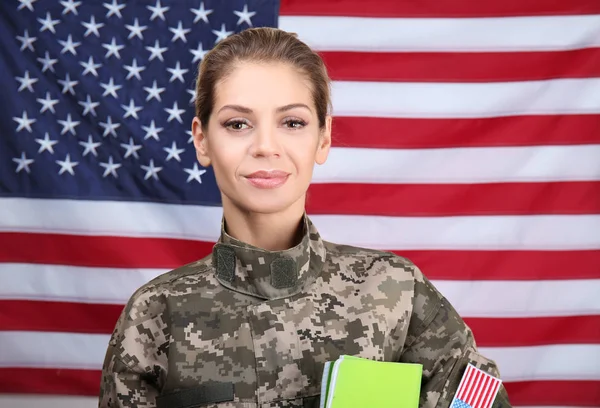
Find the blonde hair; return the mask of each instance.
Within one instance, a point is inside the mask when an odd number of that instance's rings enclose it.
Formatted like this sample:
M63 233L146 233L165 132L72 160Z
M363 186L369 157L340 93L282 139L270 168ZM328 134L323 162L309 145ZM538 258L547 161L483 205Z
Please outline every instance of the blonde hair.
M220 42L205 55L199 66L199 71L196 83L196 89L195 112L203 127L207 125L214 106L216 84L227 76L240 62L271 62L288 64L298 70L301 74L305 75L312 85L312 93L320 128L325 127L326 117L331 110L330 81L324 62L319 55L303 42L298 39L296 34L269 27L261 27L248 29L228 37Z

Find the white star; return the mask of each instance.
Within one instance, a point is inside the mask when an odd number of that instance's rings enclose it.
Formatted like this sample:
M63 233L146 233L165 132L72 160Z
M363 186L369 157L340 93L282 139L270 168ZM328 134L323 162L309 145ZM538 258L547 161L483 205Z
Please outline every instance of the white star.
M28 71L26 71L24 77L16 77L16 80L20 82L21 84L18 90L20 92L26 88L31 92L34 92L32 85L38 81L40 79L30 77Z
M97 31L105 25L104 23L96 23L95 21L95 17L96 16L92 15L89 23L83 22L82 23L83 26L87 29L85 33L84 32L84 37L86 37L92 33L96 35L98 37L100 37L99 31Z
M80 145L84 147L83 157L84 155L84 157L89 153L91 152L94 156L97 156L96 148L100 146L102 144L99 142L93 142L92 137L91 135L88 135L88 139L87 142L79 142Z
M21 3L18 7L17 10L21 10L26 7L31 11L34 11L33 7L33 3L38 0L19 0L20 4Z
M69 73L67 73L66 76L65 80L58 80L57 82L63 86L62 92L64 95L67 91L72 94L75 95L74 86L78 84L78 81L72 81L71 82Z
M134 25L125 25L126 28L130 30L130 35L129 33L128 39L132 39L134 36L138 36L139 38L143 40L143 36L142 31L146 30L148 26L140 26L138 20L138 18L135 18L134 23Z
M95 110L95 108L99 106L101 104L98 102L92 102L91 99L90 95L88 93L85 103L81 101L77 103L84 107L83 115L85 115L91 112L93 116L97 116Z
M117 4L117 0L113 0L111 4L105 3L103 3L104 7L108 9L109 10L106 15L107 18L113 15L117 15L119 18L123 18L120 11L127 5L123 4Z
M145 68L144 66L138 67L136 58L135 60L134 58L132 65L130 66L124 65L124 68L129 72L126 78L127 79L129 79L134 76L140 80L141 80L140 72L146 69Z
M42 153L43 151L47 150L52 154L54 154L53 146L58 143L58 141L49 139L49 135L46 131L44 138L45 139L42 139L36 138L35 141L40 144L40 149L39 147L38 153Z
M137 153L138 150L142 148L142 145L135 145L133 140L130 136L129 140L129 144L122 143L121 145L126 151L124 157L124 158L128 158L129 156L133 156L137 159L139 159L139 157Z
M20 50L22 51L26 48L30 49L31 51L35 51L33 45L33 44L37 39L37 37L29 37L28 30L25 30L25 32L23 36L17 36L16 38L22 43L21 46Z
M250 19L255 15L256 15L256 12L250 12L249 13L247 3L244 7L242 11L233 11L233 13L237 15L239 18L237 25L239 25L245 22L250 26L252 26L252 23Z
M186 90L191 96L189 103L192 104L194 101L195 103L196 95L196 90L194 89L190 89L192 90Z
M195 50L191 49L190 51L194 56L192 63L194 63L203 59L203 58L209 50L204 50L203 47L202 43L199 43L197 49Z
M175 79L179 79L182 83L185 83L183 76L183 74L187 73L190 69L181 69L180 64L180 62L178 61L175 68L167 68L167 72L168 70L172 75L169 81L169 82L173 82Z
M115 85L114 82L113 78L111 77L108 84L102 83L100 83L100 86L104 88L105 90L102 95L103 97L109 95L109 94L114 97L118 99L118 96L116 92L117 91L122 88L122 85Z
M71 174L72 175L74 175L74 167L80 163L76 162L71 162L70 156L68 153L64 161L60 160L56 160L56 163L61 167L58 173L60 175L64 173L65 171Z
M164 129L162 128L157 128L156 129L154 120L152 120L150 126L142 126L142 128L146 133L144 140L145 140L151 137L158 141L159 141L159 138L158 133L159 133Z
M126 117L132 116L136 119L140 119L136 113L143 109L142 108L141 106L135 106L134 101L135 100L131 99L129 105L124 105L122 104L121 106L126 112L123 118L128 118Z
M166 108L165 109L166 112L169 113L168 122L170 122L174 119L177 119L178 122L183 123L183 121L181 117L181 113L183 113L186 111L183 109L179 109L178 106L177 101L175 101L172 109Z
M85 68L82 74L82 75L86 75L88 73L92 73L95 77L99 76L96 69L101 67L103 65L101 64L95 64L92 56L90 56L87 63L85 63L81 61L78 63L81 65Z
M81 1L74 2L76 1L73 0L68 0L64 1L60 1L61 5L65 6L64 7L63 15L70 13L68 12L73 12L73 14L78 15L77 8L77 7L81 5Z
M61 20L52 20L49 12L46 13L46 18L44 19L39 18L36 20L42 24L42 29L41 27L40 32L47 30L51 31L53 34L57 34L56 33L54 26L58 24Z
M179 22L177 28L169 28L169 32L170 31L174 34L171 40L174 43L177 39L181 39L184 43L187 42L185 35L189 33L192 29L183 29L181 20Z
M25 152L22 152L20 158L14 158L11 160L18 164L16 171L16 173L18 173L22 170L24 170L28 173L30 173L29 164L30 166L33 162L34 164L34 159L27 159Z
M110 134L115 137L117 137L116 130L116 129L120 127L120 123L114 123L113 124L112 119L109 115L106 123L100 122L99 125L104 128L103 138Z
M113 158L114 157L110 156L108 162L105 163L101 162L98 164L102 167L106 169L105 170L103 174L103 178L108 176L110 173L113 177L117 178L118 176L116 170L122 166L122 164L113 162Z
M205 10L203 1L202 3L201 1L200 7L197 9L190 9L196 16L193 22L196 23L202 19L205 23L209 23L208 17L213 11L212 9L208 10Z
M46 111L46 110L50 110L53 113L55 113L54 105L60 102L59 101L58 99L51 99L50 94L49 92L46 92L46 96L44 99L40 98L35 99L42 104L42 107L40 113L42 113Z
M194 163L194 167L190 169L184 168L184 171L189 175L186 182L188 183L193 180L195 180L199 183L201 184L202 182L200 176L206 173L206 170L202 169L203 170L199 169L197 163Z
M164 92L165 88L158 88L157 85L156 80L154 80L153 83L152 87L146 87L142 88L148 93L146 100L147 102L153 98L155 98L159 101L161 101L160 93Z
M49 71L55 72L53 66L53 65L57 63L59 61L56 59L51 59L47 50L45 54L44 58L37 58L38 61L43 64L42 71L43 72L44 72L49 69L51 70Z
M74 135L76 135L75 131L75 127L79 125L81 123L78 121L72 121L71 116L71 114L69 113L66 120L58 120L56 121L64 127L61 131L61 135L66 134L64 133L70 132Z
M145 181L151 177L155 179L156 180L158 180L158 172L162 170L162 167L156 167L155 168L154 163L152 158L148 166L142 165L141 166L142 169L146 171L144 178Z
M160 1L161 0L157 0L156 6L155 7L149 6L146 8L153 12L150 18L153 22L156 17L160 17L165 22L165 18L164 13L169 10L170 7L166 6L167 7L162 7Z
M23 117L13 117L12 119L18 123L18 126L16 130L18 132L24 129L31 133L32 131L31 125L37 121L36 119L29 119L26 111L23 111L22 116Z
M114 36L110 44L102 44L102 46L108 50L106 54L105 53L105 58L107 58L112 55L114 55L119 59L121 58L120 55L119 51L126 47L123 45L117 45L116 43L116 39Z
M61 54L62 54L68 51L72 53L73 55L77 55L75 48L82 44L79 42L75 42L75 44L72 40L72 36L73 35L69 34L67 41L60 40L58 41L63 47L62 51L61 49Z
M180 154L184 152L186 150L182 149L178 149L175 141L173 141L171 147L166 147L162 149L168 153L166 160L167 161L168 161L173 158L179 162L181 161Z
M193 143L193 135L191 130L187 130L186 132L189 136L187 143Z
M215 43L216 44L222 40L226 39L229 35L233 34L233 31L226 31L225 24L223 23L220 31L214 30L211 32L217 36L217 40L216 38Z
M145 47L149 52L150 50L151 54L149 58L149 61L151 61L155 58L159 58L160 60L164 62L164 60L162 54L168 49L167 47L161 48L158 41L156 39L154 47L147 46Z

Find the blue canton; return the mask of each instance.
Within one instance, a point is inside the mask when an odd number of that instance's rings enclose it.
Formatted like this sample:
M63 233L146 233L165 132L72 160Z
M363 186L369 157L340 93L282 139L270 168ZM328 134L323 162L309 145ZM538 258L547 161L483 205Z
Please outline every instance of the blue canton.
M470 405L461 400L457 398L455 398L450 408L472 408Z

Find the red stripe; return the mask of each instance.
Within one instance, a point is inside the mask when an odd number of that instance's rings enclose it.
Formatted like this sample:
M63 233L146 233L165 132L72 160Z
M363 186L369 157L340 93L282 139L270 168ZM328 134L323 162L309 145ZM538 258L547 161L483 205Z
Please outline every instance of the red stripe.
M280 15L311 15L334 16L387 17L486 17L546 15L593 14L600 12L600 3L596 0L537 0L533 1L513 0L493 1L487 2L476 0L447 1L431 0L408 1L396 0L378 0L376 4L370 5L361 0L281 0Z
M600 279L600 250L564 251L456 251L439 250L435 251L393 251L411 260L417 265L429 279L440 280L550 280L561 279Z
M100 304L23 300L0 300L0 329L7 331L28 331L61 332L98 334L111 334L124 305Z
M101 236L85 236L54 234L18 233L0 233L0 262L32 263L41 264L58 264L95 267L144 268L175 268L201 258L210 253L214 243L187 240L158 238L141 238Z
M600 315L587 316L518 318L465 318L465 322L471 327L479 347L508 347L537 346L555 344L600 344ZM22 300L0 300L0 326L2 330L64 332L102 334L111 334L124 305L104 305L80 303Z
M510 401L513 406L562 406L585 407L600 407L600 381L531 381L529 382L518 382L504 383L508 393Z
M539 346L557 344L600 344L600 315L590 315L588 316L561 316L526 318L482 318L464 317L465 322L472 330L479 347L510 347Z
M567 145L594 144L600 143L600 114L592 115L554 115L520 116L474 119L427 119L360 117L335 117L333 121L333 145L338 147L387 148L409 148L483 147L516 146Z
M504 215L575 214L600 214L600 181L580 182L517 183L461 184L382 184L334 183L312 184L309 189L307 204L307 211L312 214L368 215L385 216L435 216Z
M101 374L100 370L47 369L39 368L15 368L11 367L5 368L0 367L0 393L23 394L51 394L97 396L99 392Z
M93 267L144 268L174 268L199 259L210 253L213 244L205 242L152 238L100 237L48 234L11 233L0 233L0 262L87 266ZM600 279L600 250L558 251L453 251L443 250L421 251L392 250L398 254L408 258L421 268L430 279L461 280L541 280L566 279Z
M528 81L567 78L583 78L600 76L600 48L583 49L554 52L484 52L470 53L454 52L450 53L442 52L327 52L320 53L325 62L331 78L335 80L352 81L369 81L378 82L382 81L403 82L481 82Z

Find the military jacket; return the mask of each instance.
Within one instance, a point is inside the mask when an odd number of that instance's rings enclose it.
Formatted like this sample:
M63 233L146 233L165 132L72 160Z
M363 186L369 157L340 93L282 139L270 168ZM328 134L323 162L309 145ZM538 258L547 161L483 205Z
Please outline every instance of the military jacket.
M471 331L452 306L413 263L392 253L334 244L323 240L309 218L305 214L303 239L296 247L282 251L266 251L239 241L227 234L222 222L221 236L209 256L161 275L138 289L132 296L120 316L110 340L103 365L99 407L189 408L194 407L235 408L318 407L324 363L344 354L385 361L418 363L423 365L420 407L448 408L468 362L495 376L500 376L496 364L479 353ZM510 407L505 389L501 387L493 407Z

